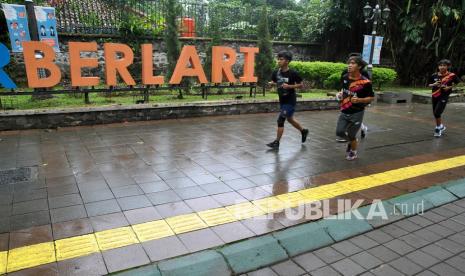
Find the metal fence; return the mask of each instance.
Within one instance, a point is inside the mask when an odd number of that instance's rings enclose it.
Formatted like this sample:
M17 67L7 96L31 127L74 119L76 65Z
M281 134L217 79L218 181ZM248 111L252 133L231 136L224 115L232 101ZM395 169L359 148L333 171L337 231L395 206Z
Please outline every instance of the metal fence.
M163 0L62 0L52 2L57 10L58 30L63 33L74 34L113 34L120 35L131 34L143 36L161 37L164 31L166 10ZM248 7L232 7L228 4L209 4L185 2L180 2L178 14L179 33L181 37L210 37L210 28L212 20L217 19L222 38L256 39L256 30L260 17L260 9ZM295 30L297 26L288 26L289 22L298 23L298 14L290 20L281 20L279 11L271 11L268 18L272 39L281 40L303 41L302 34ZM288 24L283 27L283 23Z

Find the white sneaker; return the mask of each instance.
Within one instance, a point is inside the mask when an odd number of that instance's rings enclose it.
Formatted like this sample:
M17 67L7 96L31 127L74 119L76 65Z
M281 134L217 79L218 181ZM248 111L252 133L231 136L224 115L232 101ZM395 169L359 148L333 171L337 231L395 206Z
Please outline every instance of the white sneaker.
M444 133L446 129L447 128L443 125L439 126L441 127L437 127L435 128L434 137L438 137L437 138L441 137Z

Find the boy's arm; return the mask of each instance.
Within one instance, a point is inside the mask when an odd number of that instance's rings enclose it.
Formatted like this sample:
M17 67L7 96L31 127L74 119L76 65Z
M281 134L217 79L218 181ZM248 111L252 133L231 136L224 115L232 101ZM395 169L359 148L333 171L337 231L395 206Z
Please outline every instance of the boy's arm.
M429 79L428 84L429 82L428 87L438 87L440 85L440 81L436 81L435 83L433 76L432 75Z
M277 81L277 73L275 72L273 72L271 77L271 81L268 82L269 85L276 85Z

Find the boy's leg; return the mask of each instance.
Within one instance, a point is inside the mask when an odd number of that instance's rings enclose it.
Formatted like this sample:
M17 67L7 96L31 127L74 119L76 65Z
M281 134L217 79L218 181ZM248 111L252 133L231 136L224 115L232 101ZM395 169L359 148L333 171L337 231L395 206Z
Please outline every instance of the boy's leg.
M288 122L301 132L302 137L301 142L304 143L306 141L309 131L308 129L304 129L300 124L300 123L295 120L293 116L287 118Z
M341 113L338 119L336 130L336 136L343 138L347 140L348 138L347 134L347 130L349 126L350 123L351 122L346 119L346 115L343 113Z
M361 126L361 124L359 123L352 123L347 130L348 136L351 146L351 150L356 151L357 149L357 142L356 135L358 132Z
M284 125L286 118L280 113L277 120L277 126L278 124L276 140L272 142L267 144L267 146L274 149L278 149L279 147L279 143L284 131Z
M288 117L287 119L289 123L297 129L302 132L304 130L303 128L298 121L297 122L293 116L292 117Z
M366 125L362 123L361 126L361 137L362 139L365 138L368 130L368 127Z
M350 143L350 149L349 153L347 157L348 160L353 160L357 158L357 153L358 143L356 137L356 136L362 125L362 123L364 112L362 112L364 111L353 114L352 114L350 119L351 123L347 129L347 135L349 139Z
M446 129L444 125L442 123L442 114L444 111L446 107L447 103L447 99L443 99L433 98L433 111L436 123L436 126L434 134L435 137L440 137L445 130Z
M276 141L278 141L278 143L281 139L284 131L284 127L278 127L277 130L277 136Z

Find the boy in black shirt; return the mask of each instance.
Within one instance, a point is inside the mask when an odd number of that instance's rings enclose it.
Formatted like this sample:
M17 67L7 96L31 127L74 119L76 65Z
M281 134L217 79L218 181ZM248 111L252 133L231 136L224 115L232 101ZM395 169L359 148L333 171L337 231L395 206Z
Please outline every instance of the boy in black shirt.
M448 71L451 65L451 61L444 59L438 62L438 72L432 75L429 81L429 85L432 89L432 96L433 112L436 122L436 127L434 132L434 136L438 138L442 136L446 128L442 123L442 119L441 117L446 107L448 100L450 94L455 84L459 83L460 81L457 75Z
M296 102L296 93L295 89L303 87L302 80L296 71L292 70L288 66L292 59L292 53L285 51L278 52L278 63L279 69L273 72L272 77L272 82L269 84L277 84L280 106L280 113L277 121L278 127L276 140L267 144L270 148L277 149L279 148L280 140L284 131L284 124L286 120L301 132L302 137L301 142L305 143L308 133L308 129L303 129L301 125L294 118Z
M350 161L357 158L357 142L356 135L361 126L363 119L365 106L370 103L374 98L374 94L371 81L360 73L366 65L362 58L358 56L349 57L348 64L348 74L345 75L343 81L343 90L337 94L340 101L340 108L341 112L337 124L336 135L344 138L349 141L346 152L346 159Z

